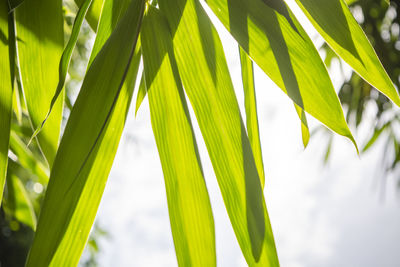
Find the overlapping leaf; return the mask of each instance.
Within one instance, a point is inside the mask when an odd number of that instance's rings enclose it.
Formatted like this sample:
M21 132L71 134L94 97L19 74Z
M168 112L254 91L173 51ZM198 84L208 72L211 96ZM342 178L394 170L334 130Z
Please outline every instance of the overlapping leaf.
M397 91L378 58L372 46L361 28L353 16L344 0L296 0L313 25L336 53L345 61L362 77L369 83L388 97L396 104L400 107L400 98Z
M144 19L141 36L145 76L149 100L152 126L160 157L164 175L172 233L173 234L176 254L179 266L216 266L214 223L210 203L199 156L186 101L173 54L171 37L166 21L155 7L150 6Z
M65 48L62 54L59 65L59 78L57 86L53 97L50 103L50 106L45 118L39 127L34 131L33 138L37 135L42 128L51 113L52 109L58 98L63 89L71 59L72 53L76 45L81 27L86 14L93 0L85 0L80 7L75 19L72 30L71 35Z
M12 39L9 35L8 10L7 2L3 1L0 4L0 70L0 203L1 203L7 170L8 151L9 143L12 110L13 78L12 73L14 67L12 63L14 58L14 54L10 53L10 46L14 46Z
M91 4L90 8L86 16L86 20L87 20L91 28L96 32L98 28L99 19L102 12L104 2L106 1L104 0L93 0ZM75 2L79 7L82 6L82 5L85 0L75 0Z
M246 122L247 130L251 146L253 151L254 157L262 186L264 187L265 181L265 176L263 162L262 158L261 145L259 133L258 118L257 112L256 95L254 81L253 64L251 60L243 49L239 45L239 50L241 66L242 80L244 92L244 96L246 117Z
M241 46L270 78L299 106L334 131L349 138L354 142L343 115L340 104L327 71L313 44L310 39L282 0L249 0L245 1L237 0L205 0L212 10Z
M27 106L32 125L34 129L39 128L47 113L58 82L58 67L64 44L63 27L62 4L62 0L25 0L15 11L18 55L21 79ZM52 166L59 143L60 128L61 124L63 103L63 94L55 104L53 110L41 132L37 136L39 144L50 166Z
M193 108L208 150L231 222L240 246L249 265L272 266L277 266L278 262L274 242L258 173L249 140L240 113L230 77L221 43L217 33L199 2L195 0L159 0L160 9L166 17L172 33L174 52L182 82Z
M77 264L89 234L116 151L125 121L132 93L140 56L138 52L134 53L141 23L144 6L144 1L138 0L132 0L129 7L111 35L90 66L83 82L81 90L69 117L51 174L49 183L39 219L36 235L28 257L27 266L73 266Z
M9 7L9 11L12 11L20 5L25 0L7 0Z

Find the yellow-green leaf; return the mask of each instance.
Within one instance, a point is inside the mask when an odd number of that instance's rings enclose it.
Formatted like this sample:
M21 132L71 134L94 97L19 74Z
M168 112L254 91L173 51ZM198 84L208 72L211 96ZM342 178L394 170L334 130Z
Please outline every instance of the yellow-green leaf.
M262 186L264 188L265 178L264 168L263 164L261 146L259 132L258 117L257 112L256 95L254 82L253 63L244 50L239 46L239 50L241 66L242 80L244 92L244 97L246 117L246 122L247 130L250 142L256 163L257 168Z
M398 93L392 82L383 67L372 46L361 28L356 21L344 0L296 0L296 1L313 25L334 51L356 71L362 78L380 91L393 101L396 105L400 106L400 98Z
M93 1L87 14L86 15L86 19L91 28L96 32L98 28L99 19L102 12L104 2L106 1L104 0L93 0ZM75 3L80 7L85 0L75 0Z
M302 140L304 148L306 148L308 144L310 138L310 134L308 126L308 124L305 112L303 109L294 103L295 108L296 112L297 113L301 123L301 126Z
M52 98L58 83L58 68L64 44L63 35L63 25L62 4L62 0L25 0L15 11L18 56L21 79L29 115L34 129L40 125L46 116ZM63 94L55 104L53 110L41 132L37 136L39 144L50 166L52 166L58 146L59 142L63 103Z
M85 0L80 7L76 15L73 26L72 30L71 35L65 48L62 54L59 65L59 77L57 86L53 97L50 103L50 106L45 118L38 128L35 131L32 138L36 136L40 131L51 113L52 109L64 87L64 84L66 79L69 66L71 59L72 53L74 49L78 39L79 34L83 21L92 1L93 0Z
M142 76L139 86L137 97L135 111L135 116L137 115L137 111L138 111L144 99L147 94L147 90L146 88L144 76Z
M34 241L28 257L27 266L76 266L78 262L89 234L118 145L128 110L132 94L140 56L138 52L134 53L139 32L144 8L144 0L132 0L127 10L89 68L82 85L80 92L69 117L50 176L50 180L43 204Z
M181 79L194 111L207 147L229 216L238 241L246 260L250 266L258 265L263 266L278 266L278 261L272 231L267 213L261 184L249 140L240 113L227 66L221 42L217 33L199 2L195 0L158 0L160 8L167 19L171 30L175 55Z
M283 0L249 0L245 1L239 0L205 0L212 10L241 46L269 77L300 107L337 133L349 138L355 143L344 117L342 109L325 66L312 42L286 5Z
M214 225L210 202L204 178L196 142L186 101L173 54L171 36L165 19L156 8L150 6L143 21L141 37L145 78L148 91L152 126L161 161L165 182L171 226L179 266L216 266L216 259Z
M11 46L14 46L13 39L9 34L9 28L8 7L6 2L2 1L0 4L0 34L2 34L0 42L0 115L0 204L1 204L4 186L6 178L7 170L8 153L10 133L12 109L13 81L12 70L14 67L12 63L14 58L14 54L10 53Z
M110 36L112 31L116 26L118 22L125 13L130 2L130 0L104 0L104 5L103 10L100 17L99 26L95 42L92 49L91 55L89 60L88 67L89 68L95 58L107 40Z

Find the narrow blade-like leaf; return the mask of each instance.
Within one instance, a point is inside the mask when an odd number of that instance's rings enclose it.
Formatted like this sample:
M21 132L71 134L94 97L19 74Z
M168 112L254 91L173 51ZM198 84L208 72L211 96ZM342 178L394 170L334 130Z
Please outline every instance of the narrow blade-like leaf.
M262 186L264 187L265 181L265 175L264 170L259 132L258 117L257 113L256 94L255 89L253 67L253 63L244 50L239 46L239 50L241 66L242 80L244 92L244 98L246 117L246 122L247 130L251 146L253 151L254 157Z
M64 87L64 85L68 70L71 59L72 53L74 49L78 39L79 34L83 21L92 1L93 0L85 0L82 4L75 18L70 38L62 54L61 59L59 65L59 78L57 86L53 97L50 103L49 109L44 120L39 127L34 131L33 138L37 135L43 127L52 110L52 109Z
M249 265L272 266L278 266L278 261L272 231L266 209L262 188L253 154L243 121L241 117L237 101L229 74L221 42L217 33L199 2L195 0L158 0L160 7L167 18L172 34L174 50L181 79L194 111L207 147L231 222L240 246Z
M88 68L89 68L95 58L107 40L110 36L112 31L116 26L118 22L125 13L130 2L130 0L104 0L104 5L99 24L98 32L97 33L95 42L92 49L91 55L89 59Z
M135 116L136 116L139 109L144 99L147 94L147 91L145 83L144 75L143 75L140 82L138 91L136 103L135 110Z
M106 0L93 0L91 4L88 12L86 15L86 19L91 28L96 32L98 28L98 25L101 13L102 13L103 5L105 1ZM82 5L85 0L75 0L75 2L79 7L82 6Z
M155 7L150 6L144 19L141 37L145 77L148 91L152 126L160 157L164 175L172 233L174 238L175 249L179 266L216 266L216 260L214 224L209 197L203 175L201 164L185 97L173 55L171 38L166 21Z
M29 114L33 128L36 129L42 122L46 115L58 81L58 68L64 44L63 27L62 0L25 0L15 11L18 55L21 79L25 98ZM63 94L55 104L53 110L41 132L37 136L39 144L50 166L52 166L59 142L63 103Z
M241 46L269 77L300 107L337 133L350 138L355 143L344 117L342 109L325 66L312 42L286 5L283 0L205 0L212 10Z
M297 114L300 120L301 124L302 141L303 143L304 148L306 148L308 144L310 138L310 134L308 126L307 118L304 110L300 107L294 103L294 106Z
M400 98L398 93L392 82L384 69L367 37L353 16L344 0L295 0L299 5L310 21L334 51L345 61L363 78L369 83L380 91L393 101L396 105L400 106Z
M0 204L1 204L4 186L7 172L8 150L9 146L10 130L12 110L13 81L12 70L14 67L12 63L14 58L14 54L10 53L11 46L13 46L13 38L9 34L9 28L8 7L6 2L2 1L0 4L0 34L2 34L0 41L0 114Z
M76 266L88 237L116 151L125 121L133 90L133 84L135 80L140 56L138 52L134 53L139 32L144 8L144 0L132 0L127 11L89 68L86 75L77 99L69 117L56 159L50 175L50 180L43 204L34 241L28 257L27 266Z

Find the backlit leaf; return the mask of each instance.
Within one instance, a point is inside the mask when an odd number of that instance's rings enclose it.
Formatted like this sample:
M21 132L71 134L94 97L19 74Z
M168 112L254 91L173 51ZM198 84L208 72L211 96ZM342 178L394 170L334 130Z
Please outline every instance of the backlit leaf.
M72 53L77 42L79 34L83 21L92 1L93 0L85 0L79 10L76 16L73 26L70 38L62 54L61 59L59 65L59 78L55 93L51 101L50 106L45 118L39 127L34 131L33 137L35 137L43 127L52 110L52 109L58 98L60 94L63 89L68 70L71 59Z
M11 37L9 35L9 28L8 7L6 2L2 1L0 4L0 73L0 205L2 199L3 191L6 178L10 132L12 109L13 81L12 70L14 67L12 64L14 58L14 54L10 53L10 48L14 45Z
M106 1L104 0L93 0L90 7L88 12L86 16L86 19L91 28L96 32L98 28L99 19L102 12L104 2ZM82 6L82 5L85 0L75 0L75 2L79 7Z
M171 37L166 21L155 7L150 6L144 19L141 37L143 54L144 70L149 100L152 126L160 157L164 175L172 233L174 238L175 249L179 266L216 266L214 223L210 203L199 156L186 101L173 54Z
M308 144L310 137L310 133L309 131L307 119L304 110L294 103L295 108L301 123L301 127L302 139L304 148L306 148Z
M269 77L300 107L337 133L351 139L355 143L345 120L341 106L327 71L314 45L301 26L282 0L249 0L245 1L237 0L205 0L212 10L241 46Z
M373 48L362 29L353 16L344 0L295 0L299 5L313 25L318 31L334 51L345 61L362 77L369 83L388 97L396 104L400 107L400 98L397 91L378 58Z
M159 0L158 4L165 15L171 30L173 40L174 50L181 79L198 121L221 191L233 228L243 253L249 265L272 266L278 266L278 262L271 227L267 213L261 184L248 137L241 117L233 87L229 74L221 42L216 31L199 2L195 0Z
M40 126L47 113L58 82L58 67L64 44L63 27L62 4L62 0L25 0L15 11L18 55L21 79L27 106L32 125L34 129ZM41 132L37 136L39 144L50 166L52 166L58 146L59 140L63 103L63 94L55 104L53 110Z
M265 179L264 168L263 164L261 146L259 132L258 120L255 88L254 81L253 64L251 60L243 49L239 45L239 50L241 66L242 79L244 92L244 96L246 117L246 122L247 130L250 142L256 163L257 168L262 186L264 187Z
M147 91L145 83L144 76L142 76L139 86L137 97L135 111L135 116L137 115L137 111L138 111L146 95L147 95Z
M132 0L126 13L121 19L105 44L93 61L88 70L82 85L80 92L69 117L50 176L50 180L43 204L34 241L28 257L27 266L76 266L86 243L118 145L128 110L133 90L133 84L135 80L140 56L139 52L134 53L141 23L144 7L144 0Z

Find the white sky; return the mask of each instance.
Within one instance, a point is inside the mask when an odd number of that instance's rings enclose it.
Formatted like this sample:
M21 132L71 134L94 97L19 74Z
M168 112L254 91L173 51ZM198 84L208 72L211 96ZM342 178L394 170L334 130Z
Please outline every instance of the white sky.
M265 195L281 265L290 267L313 266L377 266L388 267L400 266L400 202L394 179L390 177L384 185L385 194L381 194L383 186L380 168L381 144L360 159L349 141L336 135L330 163L325 167L321 166L328 138L321 133L312 137L308 148L303 152L301 139L300 124L292 104L285 94L270 81L257 67L255 75L261 139L266 175ZM97 217L98 224L109 232L109 238L102 239L99 260L100 266L177 266L169 222L162 170L151 128L149 108L146 98L135 119L134 114L134 101ZM208 155L197 125L195 129L213 210L216 228L217 260L219 266L246 266L227 216ZM237 47L228 33L217 23L223 43L239 103L243 111L243 97ZM367 135L361 131L355 136L360 145L364 142ZM340 76L334 75L334 85L340 84ZM309 116L312 129L319 125ZM316 36L310 27L305 25L312 37ZM287 2L292 6L292 0Z

